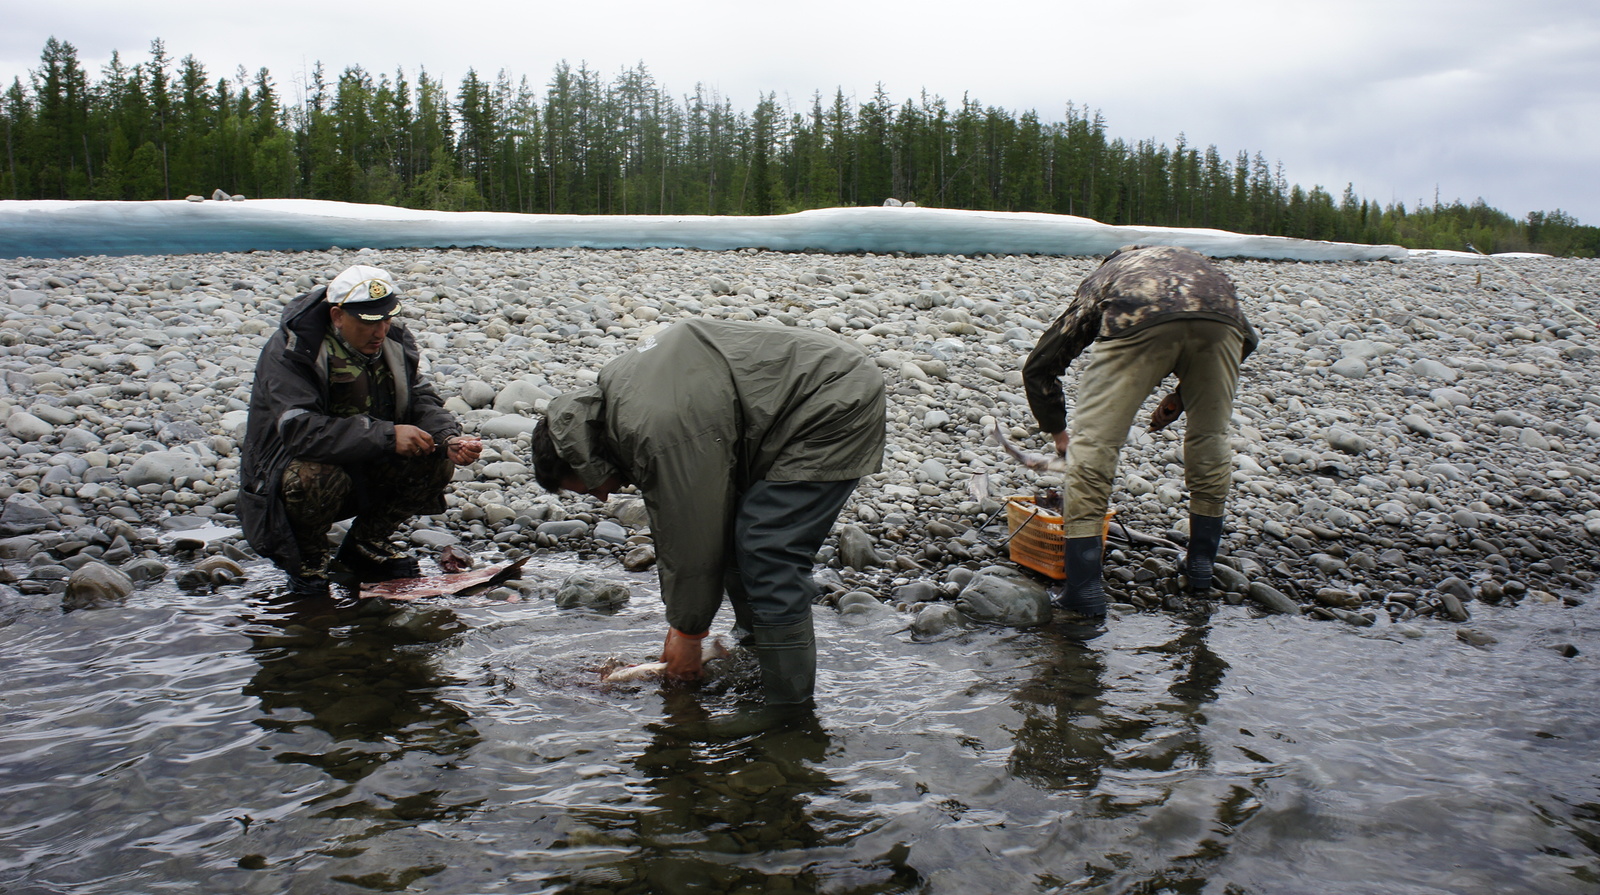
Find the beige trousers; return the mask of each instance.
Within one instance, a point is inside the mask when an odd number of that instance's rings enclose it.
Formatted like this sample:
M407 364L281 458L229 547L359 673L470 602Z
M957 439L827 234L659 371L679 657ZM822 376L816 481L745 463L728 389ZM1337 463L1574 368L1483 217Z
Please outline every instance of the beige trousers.
M1100 536L1117 469L1119 455L1139 407L1169 374L1176 374L1185 408L1184 466L1191 515L1222 516L1231 482L1232 454L1227 432L1237 385L1243 337L1235 326L1211 320L1181 319L1155 325L1127 337L1095 342L1090 362L1080 378L1070 423L1069 466L1064 485L1064 536L1069 539Z

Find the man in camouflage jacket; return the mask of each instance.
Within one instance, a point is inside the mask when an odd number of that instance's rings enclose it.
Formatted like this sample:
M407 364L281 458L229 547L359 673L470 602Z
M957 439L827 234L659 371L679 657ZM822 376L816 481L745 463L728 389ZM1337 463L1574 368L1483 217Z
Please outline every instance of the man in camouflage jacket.
M817 661L810 606L818 590L811 577L816 554L859 478L880 470L885 442L886 385L861 348L835 335L770 324L694 319L673 323L603 367L596 384L554 398L532 438L535 475L545 489L575 491L604 499L619 486L637 485L649 513L669 631L662 651L670 678L699 677L703 639L727 592L738 627L748 634L760 661L766 703L777 706L805 704L812 696Z
M1259 342L1240 307L1233 282L1214 264L1191 249L1161 246L1126 246L1115 251L1079 285L1074 300L1038 341L1022 368L1027 396L1040 427L1068 459L1063 510L1067 579L1057 606L1090 615L1104 615L1101 533L1120 451L1138 408L1169 373L1179 377L1178 391L1163 402L1151 427L1161 428L1186 409L1189 417L1184 450L1186 484L1190 492L1190 542L1185 568L1191 590L1209 590L1231 478L1232 453L1227 434L1241 363ZM1092 359L1080 378L1070 436L1059 376L1093 342Z
M328 594L330 573L350 580L371 581L418 575L418 563L388 543L397 526L412 515L444 512L444 492L456 466L474 463L482 448L477 440L461 437L460 426L420 371L418 345L404 326L391 321L400 297L392 277L380 268L358 265L292 301L258 359L241 462L238 513L251 547L289 573L290 591L304 597ZM335 521L355 517L331 568L328 533Z

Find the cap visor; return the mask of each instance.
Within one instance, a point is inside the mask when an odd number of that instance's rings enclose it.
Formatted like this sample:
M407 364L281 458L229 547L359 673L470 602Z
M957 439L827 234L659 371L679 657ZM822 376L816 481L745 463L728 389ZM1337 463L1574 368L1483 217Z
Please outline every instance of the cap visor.
M374 322L383 320L393 316L398 304L398 296L393 294L382 300L356 303L346 303L342 308L347 312L366 322Z

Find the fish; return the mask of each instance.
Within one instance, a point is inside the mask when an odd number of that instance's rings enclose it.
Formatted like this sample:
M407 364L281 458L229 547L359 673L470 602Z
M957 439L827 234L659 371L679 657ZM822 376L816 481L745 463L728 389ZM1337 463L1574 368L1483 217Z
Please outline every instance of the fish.
M442 571L446 573L457 573L469 570L474 564L473 557L459 546L453 545L447 545L441 552L436 561Z
M968 494L976 501L981 503L990 497L990 488L989 477L987 473L976 473L968 481Z
M460 594L469 590L487 587L508 580L521 577L520 571L530 557L524 557L515 561L469 571L361 584L359 594L360 598L380 598L399 601L411 601L429 597Z
M605 683L618 683L633 682L662 677L668 664L662 660L630 665L620 664L620 660L614 660L602 666L600 680ZM708 638L702 642L702 663L716 659L726 658L730 654L730 650L720 636Z
M998 421L995 421L993 435L998 444L1010 455L1029 469L1042 472L1064 472L1069 468L1065 457L1059 456L1051 457L1041 454L1023 451L1014 446L1005 436Z

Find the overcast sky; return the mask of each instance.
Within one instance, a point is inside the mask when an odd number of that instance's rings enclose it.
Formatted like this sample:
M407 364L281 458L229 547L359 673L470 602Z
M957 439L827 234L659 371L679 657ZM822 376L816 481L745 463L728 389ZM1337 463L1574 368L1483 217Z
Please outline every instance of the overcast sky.
M470 0L447 3L279 0L271 4L127 0L18 3L0 16L0 87L36 69L47 37L69 42L94 81L114 49L128 65L147 60L151 40L161 38L174 61L193 54L213 80L267 67L287 103L298 100L312 66L321 61L332 83L346 67L359 66L376 76L402 69L413 83L420 67L455 91L469 67L490 80L502 70L542 90L558 62L583 63L608 79L641 61L661 85L680 98L703 82L747 112L769 91L795 109L809 109L813 92L869 99L880 82L897 104L926 92L957 106L963 96L1016 113L1033 109L1046 121L1062 120L1067 102L1102 112L1112 137L1216 147L1230 161L1242 149L1281 163L1290 182L1340 195L1346 186L1381 204L1481 199L1514 217L1560 208L1589 225L1600 225L1600 6L1596 0L1214 0L1210 2L1019 0L989 2L834 0L769 5L740 0L617 1L584 3Z

